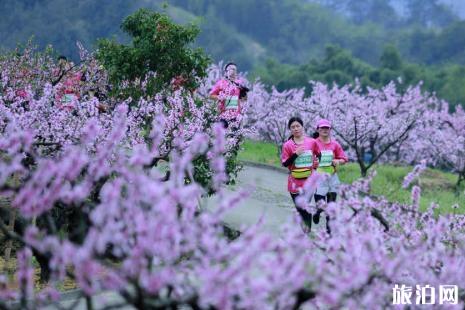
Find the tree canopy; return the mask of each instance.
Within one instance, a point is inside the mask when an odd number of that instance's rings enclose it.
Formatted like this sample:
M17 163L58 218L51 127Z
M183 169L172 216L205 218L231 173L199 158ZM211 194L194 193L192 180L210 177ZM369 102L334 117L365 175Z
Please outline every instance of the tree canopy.
M182 79L184 84L187 88L196 86L196 78L201 78L205 76L206 68L209 62L208 58L200 48L192 48L190 45L198 35L199 29L193 25L184 26L175 24L169 16L145 9L140 9L125 19L121 25L122 30L130 36L133 41L128 45L118 43L114 40L105 39L99 40L97 57L109 71L110 80L117 86L124 81L133 81L138 80L142 83L146 81L149 94L154 94L170 84L174 78ZM138 87L137 85L130 91L134 95ZM151 72L156 74L151 76Z

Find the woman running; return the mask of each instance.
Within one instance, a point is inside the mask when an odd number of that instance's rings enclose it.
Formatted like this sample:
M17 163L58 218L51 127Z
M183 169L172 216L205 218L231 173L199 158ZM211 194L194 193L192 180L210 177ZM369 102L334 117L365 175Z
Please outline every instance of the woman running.
M245 85L245 81L237 75L237 65L231 61L224 67L225 77L216 82L210 93L210 97L213 99L218 100L219 116L219 120L223 125L224 128L228 128L229 124L236 123L239 118L239 115L241 115L242 105L247 99L247 91L249 90Z
M328 177L321 181L314 196L316 202L320 201L335 202L339 188L340 183L337 171L338 166L345 164L348 160L348 158L339 143L331 137L331 124L327 119L322 119L317 122L316 128L318 135L315 142L317 143L321 153L321 159L320 159L317 171L328 175ZM313 222L318 225L321 213L323 210L319 208L313 217ZM329 216L326 214L326 228L328 233L330 233L329 220Z
M283 165L288 168L290 172L288 178L288 190L295 205L296 199L304 185L305 182L310 175L317 164L317 158L320 154L320 151L316 142L315 139L306 136L303 125L303 121L298 117L292 117L288 123L288 127L291 131L291 135L288 140L284 144L282 148L282 156L281 160ZM312 220L312 214L296 205L296 208L302 218L304 223L308 229L304 229L306 232L311 230Z

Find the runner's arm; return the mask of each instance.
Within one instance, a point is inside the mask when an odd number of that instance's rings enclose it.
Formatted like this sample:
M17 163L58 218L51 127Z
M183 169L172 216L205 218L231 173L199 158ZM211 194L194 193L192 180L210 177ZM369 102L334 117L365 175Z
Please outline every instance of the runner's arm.
M317 143L315 142L314 142L312 150L314 156L313 161L313 169L317 169L321 160L321 153L320 148L319 148Z
M348 162L348 158L344 151L338 142L337 145L334 154L335 152L335 159L337 162L337 164L342 165Z
M293 164L295 160L298 156L299 155L295 153L292 148L291 149L287 143L285 143L282 148L281 159L282 164L284 167L288 167Z
M287 167L293 164L295 160L298 156L296 153L293 153L288 159L281 163L285 167Z
M220 93L222 89L222 84L220 79L219 81L217 81L210 92L210 98L215 99L213 100L218 100L218 96Z

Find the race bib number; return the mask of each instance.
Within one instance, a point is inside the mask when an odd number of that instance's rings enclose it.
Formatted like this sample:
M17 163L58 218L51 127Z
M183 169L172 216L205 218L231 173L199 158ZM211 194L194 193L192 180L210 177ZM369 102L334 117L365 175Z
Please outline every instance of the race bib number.
M296 168L301 168L312 167L313 165L313 155L311 150L306 150L296 158L294 164Z
M64 94L61 101L63 102L61 103L69 103L78 98L77 97L77 96L73 94Z
M319 165L321 167L328 167L332 165L332 160L333 162L334 156L333 151L329 150L325 150L321 151L321 159Z
M238 96L232 96L228 99L227 99L225 108L228 110L231 109L238 109L238 100L239 100Z

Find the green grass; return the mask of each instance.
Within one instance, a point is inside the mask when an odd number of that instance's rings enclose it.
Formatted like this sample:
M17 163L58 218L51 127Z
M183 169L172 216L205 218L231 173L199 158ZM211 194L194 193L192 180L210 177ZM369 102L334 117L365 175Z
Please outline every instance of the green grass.
M433 169L427 169L414 184L420 185L422 192L420 203L421 210L425 210L433 202L440 204L440 213L447 213L454 212L452 208L453 204L459 204L459 209L455 212L465 213L465 201L464 192L465 186L461 185L460 196L455 196L454 187L457 179L456 175ZM381 195L386 197L390 201L395 201L408 204L411 200L411 193L410 189L402 189L401 187L404 177L414 168L410 166L376 165L369 170L376 170L377 174L372 183L372 193L376 195ZM277 149L275 145L271 143L247 140L242 144L242 149L238 156L239 160L258 162L280 167L281 165L277 153ZM351 183L361 177L360 171L358 165L354 163L348 163L347 165L341 166L338 173L340 178L343 183Z
M277 148L274 144L270 143L250 140L245 140L242 146L242 150L238 153L238 160L257 162L276 166L281 167L280 160L278 157Z

